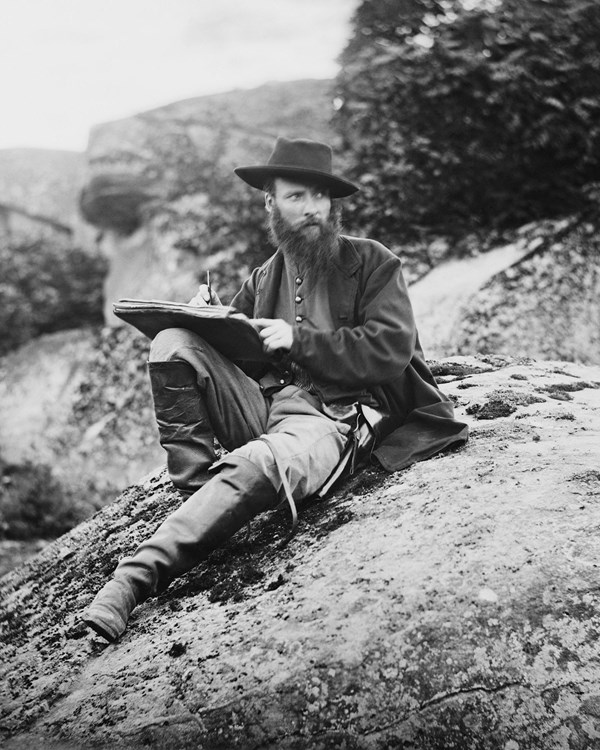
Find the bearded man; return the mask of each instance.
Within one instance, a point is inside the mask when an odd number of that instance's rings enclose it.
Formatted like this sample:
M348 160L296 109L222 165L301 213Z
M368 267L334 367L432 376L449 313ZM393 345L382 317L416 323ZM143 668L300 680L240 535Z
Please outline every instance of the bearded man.
M467 439L467 426L454 420L452 404L438 389L421 350L399 259L379 242L340 235L340 207L332 201L353 194L358 187L333 173L331 147L311 140L278 138L267 165L236 168L235 173L250 186L264 191L271 239L277 250L264 265L254 271L230 304L252 321L272 361L258 370L243 371L194 333L183 329L164 329L152 342L148 365L160 440L167 453L167 466L173 483L187 499L132 556L121 560L113 576L84 613L84 621L107 640L114 641L124 632L132 607L165 589L173 578L191 569L257 514L276 507L282 494L287 498L295 520L295 502L325 492L335 480L368 459L393 472ZM193 304L219 304L219 298L203 284ZM214 438L228 451L216 462Z

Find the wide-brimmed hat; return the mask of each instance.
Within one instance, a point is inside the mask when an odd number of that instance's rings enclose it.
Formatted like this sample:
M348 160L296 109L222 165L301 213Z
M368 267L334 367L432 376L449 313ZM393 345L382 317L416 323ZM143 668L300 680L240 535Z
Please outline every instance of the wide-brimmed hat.
M358 190L357 186L343 179L332 174L332 149L326 144L306 139L290 139L283 137L278 137L273 151L266 165L239 167L233 170L240 178L253 187L262 190L271 178L278 177L312 181L329 189L331 198L341 198L352 194Z

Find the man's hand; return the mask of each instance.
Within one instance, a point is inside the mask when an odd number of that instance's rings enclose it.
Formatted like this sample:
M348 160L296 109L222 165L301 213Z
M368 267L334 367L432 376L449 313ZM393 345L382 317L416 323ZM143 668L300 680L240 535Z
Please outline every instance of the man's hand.
M264 350L268 353L273 353L279 350L290 352L293 341L293 327L281 319L250 319L250 323L257 329L262 340Z
M197 294L190 300L188 304L195 306L218 305L222 304L221 303L219 298L213 289L209 292L209 286L205 284L200 284Z

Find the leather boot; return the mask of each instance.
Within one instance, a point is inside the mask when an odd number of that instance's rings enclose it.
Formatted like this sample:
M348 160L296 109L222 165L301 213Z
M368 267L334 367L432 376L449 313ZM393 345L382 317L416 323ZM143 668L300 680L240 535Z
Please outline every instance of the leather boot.
M107 640L114 641L123 633L130 614L135 605L167 588L172 579L193 568L255 516L277 505L277 493L270 481L252 462L240 456L233 455L220 461L221 471L189 498L165 520L152 537L140 545L132 557L123 559L115 570L114 579L107 583L84 613L83 619L86 624Z
M167 468L172 481L181 494L187 497L198 489L211 477L206 472L215 460L214 437L197 383L195 370L187 362L176 360L162 362L148 362L148 368L160 441L167 454Z

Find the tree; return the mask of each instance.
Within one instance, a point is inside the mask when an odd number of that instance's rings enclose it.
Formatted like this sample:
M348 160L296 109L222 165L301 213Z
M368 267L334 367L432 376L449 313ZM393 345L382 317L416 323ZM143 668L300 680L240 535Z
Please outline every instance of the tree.
M89 253L57 240L46 239L11 243L0 246L0 354L4 354L40 334L70 328L102 323L102 282L107 269L107 261L97 254Z
M341 59L342 69L337 81L338 111L335 122L347 149L351 177L364 187L356 203L356 218L366 230L374 229L388 243L429 233L457 235L473 229L508 228L534 219L555 217L581 209L600 177L600 6L593 0L501 0L469 6L454 0L363 0L353 19L353 35Z

